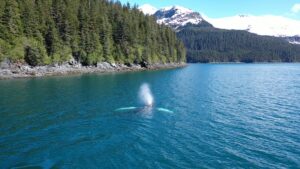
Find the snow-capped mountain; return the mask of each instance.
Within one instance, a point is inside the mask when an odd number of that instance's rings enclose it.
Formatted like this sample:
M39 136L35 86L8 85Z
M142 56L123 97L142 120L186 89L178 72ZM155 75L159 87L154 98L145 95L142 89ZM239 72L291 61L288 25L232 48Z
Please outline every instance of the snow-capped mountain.
M163 8L158 10L154 7L148 4L146 4L138 8L146 14L153 15L157 17L157 23L162 24L169 26L178 31L182 27L190 23L191 24L197 25L205 21L209 22L211 24L216 28L232 30L243 30L260 35L265 35L270 36L281 37L294 44L300 44L300 21L280 16L266 15L261 16L245 15L238 15L230 17L218 18L212 18L205 16L202 17L199 13L183 7L179 6L172 6Z
M180 27L184 26L189 23L191 24L195 24L195 25L200 23L204 20L203 19L200 14L189 9L183 7L177 6L172 6L170 7L166 7L159 10L153 15L155 15L157 19L157 23L162 24L164 24L171 27L176 30L177 29Z
M237 15L237 16L221 18L214 19L212 18L205 17L206 20L211 23L214 27L223 29L244 30L260 35L266 35L270 36L283 37L300 36L300 21L287 18L286 17L269 15L260 16L246 15Z
M157 18L157 23L162 24L164 24L171 27L176 30L180 27L184 26L189 23L193 24L197 24L202 23L203 19L200 14L189 9L179 6L172 6L163 8L158 10L154 7L148 4L139 7L140 10L146 14L153 15Z
M149 15L153 15L158 9L153 6L149 4L145 4L139 7L140 12L141 10L144 14Z

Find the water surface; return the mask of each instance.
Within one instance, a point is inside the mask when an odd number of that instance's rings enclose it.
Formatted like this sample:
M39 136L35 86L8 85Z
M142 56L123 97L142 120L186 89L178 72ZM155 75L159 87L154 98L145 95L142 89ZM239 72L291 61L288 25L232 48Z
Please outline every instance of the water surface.
M193 64L185 68L169 70L100 75L96 74L90 74L78 76L9 80L0 80L0 168L8 168L22 166L48 168L233 168L300 168L300 64ZM139 100L138 93L140 86L144 83L148 83L152 89L155 107L149 112L131 110L125 111L114 111L121 108L141 106ZM170 110L164 112L154 108Z

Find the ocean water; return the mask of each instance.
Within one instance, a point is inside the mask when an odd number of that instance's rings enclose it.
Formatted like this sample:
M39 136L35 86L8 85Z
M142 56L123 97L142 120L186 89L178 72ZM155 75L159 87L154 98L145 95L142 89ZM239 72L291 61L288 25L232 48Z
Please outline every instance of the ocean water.
M156 168L283 168L300 168L300 64L192 64L187 67L178 69L111 74L91 74L62 77L54 77L8 80L0 80L0 168L22 167L27 168L106 168ZM144 108L140 98L140 89L143 84L148 86L153 98L153 107Z

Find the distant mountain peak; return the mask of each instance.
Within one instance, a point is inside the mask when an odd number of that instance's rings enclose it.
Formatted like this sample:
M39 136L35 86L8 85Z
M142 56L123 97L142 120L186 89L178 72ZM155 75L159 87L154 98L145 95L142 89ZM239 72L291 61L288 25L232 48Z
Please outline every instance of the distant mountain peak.
M251 16L246 14L245 14L242 14L238 15L238 17L242 18L246 18Z
M181 6L175 5L173 6L171 6L165 7L159 10L164 11L166 11L173 10L177 12L178 13L192 13L193 11L187 8Z
M200 13L194 11L190 9L177 5L165 7L158 10L154 7L148 4L146 4L138 8L146 14L153 15L157 18L157 23L166 25L172 28L177 31L179 31L183 28L190 25L196 25L194 26L203 25L208 25L216 27L216 28L232 30L243 30L260 35L263 35L289 38L289 42L296 44L300 43L299 37L300 35L300 21L288 18L281 16L268 15L258 16L247 14L241 14L230 17L218 18L210 18L206 16L201 16Z
M171 6L163 8L157 11L154 15L155 15L157 19L157 23L166 25L171 27L176 30L180 29L179 28L184 26L188 24L192 24L196 25L202 22L203 20L202 16L197 12L193 12L192 10L179 6L175 5L176 6Z
M149 4L145 4L139 7L140 12L141 10L144 14L149 15L153 15L158 9L155 7Z
M282 16L266 15L259 16L249 15L236 15L236 16L220 18L206 18L204 19L211 23L214 27L222 29L245 30L259 35L263 35L280 37L284 37L299 36L300 34L300 21L287 18Z

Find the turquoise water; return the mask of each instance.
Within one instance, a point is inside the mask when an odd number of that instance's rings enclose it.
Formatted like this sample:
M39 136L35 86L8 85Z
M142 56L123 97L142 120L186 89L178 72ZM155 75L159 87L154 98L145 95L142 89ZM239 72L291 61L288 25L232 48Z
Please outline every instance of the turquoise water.
M169 70L100 75L95 74L65 77L53 77L30 79L4 80L0 82L0 168L8 168L21 166L47 168L234 168L300 168L300 64L193 64L185 68ZM154 107L144 111L138 97L139 88L144 83L148 83L154 98Z

